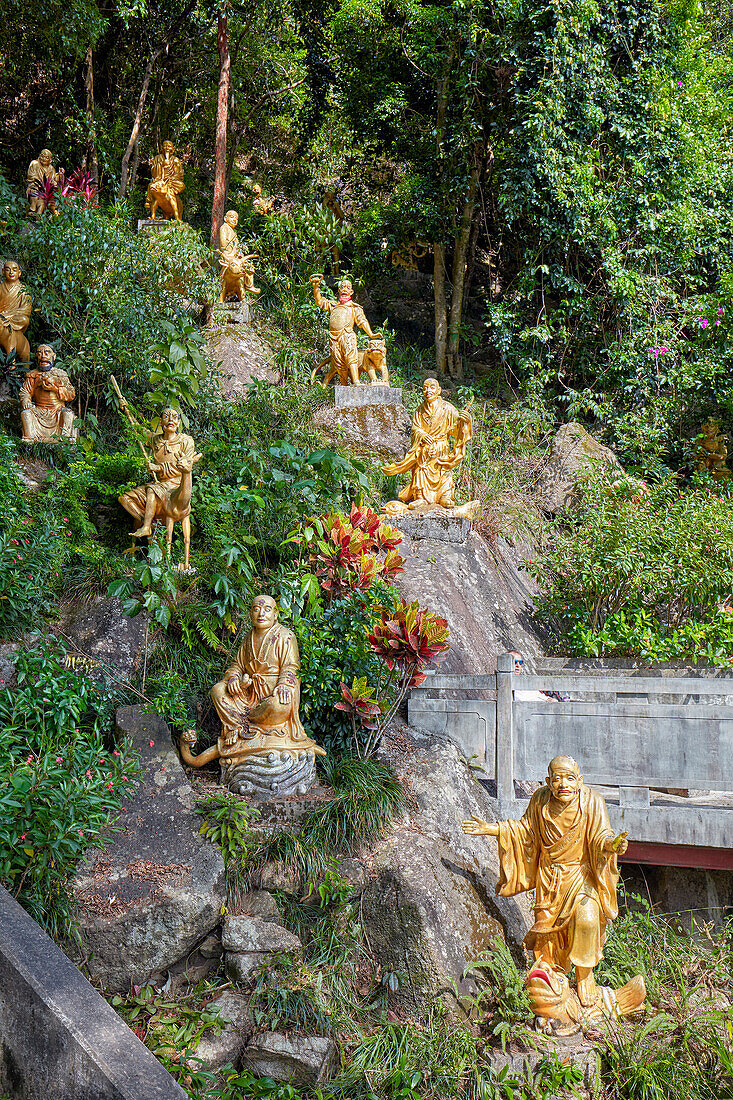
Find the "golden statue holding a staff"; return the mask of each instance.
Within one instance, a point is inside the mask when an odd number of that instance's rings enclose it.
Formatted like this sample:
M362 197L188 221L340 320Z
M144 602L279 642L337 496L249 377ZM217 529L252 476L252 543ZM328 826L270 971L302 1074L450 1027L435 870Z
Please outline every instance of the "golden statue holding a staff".
M166 408L162 414L160 431L146 433L148 451L138 438L138 442L153 480L146 485L137 487L120 495L119 502L141 525L131 533L134 538L151 537L153 524L157 521L164 521L166 529L166 552L169 559L175 521L180 521L184 539L184 560L179 569L186 572L189 568L189 559L191 532L191 508L192 468L203 456L196 452L192 437L179 431L180 417L176 409ZM109 377L117 397L121 411L137 434L140 426L131 413L128 403L121 393L113 375Z

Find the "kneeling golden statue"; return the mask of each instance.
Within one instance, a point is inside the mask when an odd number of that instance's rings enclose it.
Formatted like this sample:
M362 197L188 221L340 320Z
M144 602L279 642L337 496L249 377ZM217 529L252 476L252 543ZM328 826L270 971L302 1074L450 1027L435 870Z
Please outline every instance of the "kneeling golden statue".
M300 682L297 674L300 666L297 641L293 632L279 623L276 602L268 595L259 595L253 601L250 613L252 628L233 663L212 690L211 697L223 727L217 744L196 756L190 753L198 737L192 729L182 735L180 744L181 756L186 764L199 767L213 760L219 759L223 782L239 793L273 797L305 792L315 780L315 755L325 755L325 751L307 736L299 717Z
M616 893L619 875L617 859L628 847L625 833L614 836L603 797L584 784L578 765L572 758L560 755L551 760L545 785L535 791L521 820L489 823L475 816L461 823L464 833L497 837L499 847L500 875L495 892L508 897L534 888L535 922L523 941L535 959L524 982L536 1017L545 1023L545 1029L568 1034L603 1017L616 1018L638 1012L646 998L644 978L639 975L617 990L596 985L593 970L602 957L608 923L618 916ZM567 974L575 966L577 992L570 987Z
M49 345L40 345L36 350L37 368L28 372L20 390L22 439L27 442L53 443L61 438L75 443L78 433L74 426L74 411L64 403L75 400L76 392L66 372L54 366L56 353Z

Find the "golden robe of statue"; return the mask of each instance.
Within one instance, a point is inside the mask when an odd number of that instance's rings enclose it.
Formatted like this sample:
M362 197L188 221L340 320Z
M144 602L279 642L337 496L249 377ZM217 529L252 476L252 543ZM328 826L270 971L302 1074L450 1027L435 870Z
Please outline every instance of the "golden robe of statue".
M463 459L472 434L472 419L467 410L458 410L440 396L441 388L436 379L427 378L423 387L424 399L413 417L410 447L402 460L383 467L383 472L391 476L410 472L410 482L398 495L400 501L414 510L425 510L430 507L454 508L454 495L453 472ZM399 502L390 502L384 510L389 514L396 514L407 509L400 507ZM462 506L468 515L476 502ZM451 447L450 436L455 439L455 447Z
M254 271L250 262L254 255L243 253L236 230L239 221L237 212L231 209L226 214L219 233L220 245L218 256L221 269L220 280L220 301L224 302L231 297L235 297L240 301L244 300L246 291L258 295L261 289L254 286Z
M507 897L533 889L535 922L523 941L535 957L525 982L536 1016L567 1026L588 1022L602 1014L617 1016L633 1013L643 1004L646 993L643 978L639 975L617 991L595 985L593 969L601 959L608 922L617 917L618 856L628 849L625 832L615 837L602 796L584 785L578 765L571 757L559 756L551 760L545 785L533 793L522 819L490 823L476 817L462 822L463 832L497 837L501 870L495 892ZM566 975L575 966L577 995L570 989Z
M26 189L26 195L28 202L28 213L35 215L43 213L46 207L46 201L38 195L39 188L43 186L46 180L50 180L58 187L63 185L65 176L63 168L55 169L53 165L53 155L51 151L43 148L38 158L30 162L27 174ZM49 205L52 213L54 206L53 200Z
M7 260L2 269L3 281L0 285L0 345L6 355L15 354L15 365L29 363L31 358L30 347L25 334L28 328L32 309L32 298L20 281L20 267L15 261Z
M78 434L74 426L74 412L64 404L75 399L76 392L66 372L54 366L55 353L49 345L40 345L36 352L38 368L27 373L20 392L22 439L27 442L54 442L61 438L74 442Z
M152 178L147 190L145 206L149 211L151 220L155 219L158 207L166 215L178 221L182 220L182 202L180 196L184 189L184 169L181 161L174 153L174 144L169 141L163 141L163 151L153 158L152 167Z

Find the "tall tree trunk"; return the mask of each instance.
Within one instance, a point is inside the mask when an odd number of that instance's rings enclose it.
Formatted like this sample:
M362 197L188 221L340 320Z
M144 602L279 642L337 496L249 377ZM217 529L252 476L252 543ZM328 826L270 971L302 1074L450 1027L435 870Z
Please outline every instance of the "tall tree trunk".
M133 125L129 141L122 159L119 192L119 198L124 197L127 187L128 169L131 156L136 149L139 132L153 68L160 51L156 51L150 58L144 74L143 82Z
M129 178L129 186L131 191L134 190L136 182L140 156L139 145L139 141L136 141L134 147L132 157L132 161Z
M215 168L214 193L212 207L211 244L214 249L219 244L219 231L223 222L226 197L227 153L227 126L229 93L231 73L231 60L227 35L227 13L225 4L220 13L218 19L217 47L219 56L220 70L218 93L215 147Z
M99 174L96 143L96 132L94 108L94 85L93 62L93 53L91 45L87 51L85 59L85 70L84 79L86 99L87 136L84 163L85 170L90 173L96 186L99 182Z
M452 275L452 294L448 335L448 342L446 363L450 375L457 378L462 376L462 366L459 352L460 332L463 310L465 280L468 248L476 202L476 197L479 174L479 167L472 169L458 233L455 239Z
M434 298L435 320L435 348L436 372L445 374L446 368L448 318L445 279L445 244L436 240L434 244ZM446 56L442 75L437 94L436 125L436 159L439 166L444 156L444 148L449 82L455 49L451 48ZM441 167L439 174L439 187L445 170Z
M436 371L440 373L446 373L446 364L448 325L447 304L445 280L445 244L434 242L434 293L435 315L435 349Z

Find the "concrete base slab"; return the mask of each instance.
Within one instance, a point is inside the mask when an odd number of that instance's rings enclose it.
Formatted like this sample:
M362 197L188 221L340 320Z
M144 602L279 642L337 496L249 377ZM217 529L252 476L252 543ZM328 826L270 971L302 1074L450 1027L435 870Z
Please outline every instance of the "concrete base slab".
M412 539L433 539L437 541L451 543L465 543L471 527L471 520L463 516L456 516L446 509L416 514L408 513L396 516L387 516L386 522Z
M152 230L157 230L165 227L170 224L172 219L167 219L163 217L153 219L147 218L138 219L137 226L137 230L138 234Z
M347 408L360 407L368 405L402 405L402 389L381 385L374 385L365 383L359 386L347 386L335 385L334 390L334 403L337 408Z
M247 298L240 302L228 302L223 304L221 308L223 309L227 322L233 324L250 323L252 318L252 308L251 303Z

